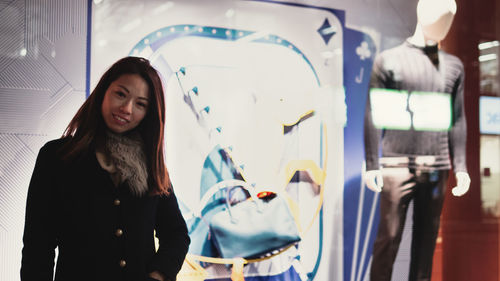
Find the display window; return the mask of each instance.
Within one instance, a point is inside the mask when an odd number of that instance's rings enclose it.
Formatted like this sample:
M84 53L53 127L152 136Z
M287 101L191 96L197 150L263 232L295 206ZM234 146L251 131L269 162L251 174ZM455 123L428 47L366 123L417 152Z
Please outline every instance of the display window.
M165 105L165 163L190 240L188 251L176 280L204 280L371 281L433 280L438 281L500 280L500 4L494 0L483 0L480 4L462 0L347 1L203 0L126 0L30 1L0 1L0 249L0 280L19 280L19 270L27 263L23 255L23 236L31 237L25 224L30 183L40 149L49 141L60 138L71 119L88 98L108 68L122 57L140 57L146 59L162 78ZM58 251L64 241L56 239L47 253L43 271L57 279ZM134 264L134 258L120 260L114 265L122 269ZM127 240L128 230L112 230L114 235ZM126 203L114 200L113 207ZM127 120L119 116L117 124ZM157 238L155 251L161 246Z

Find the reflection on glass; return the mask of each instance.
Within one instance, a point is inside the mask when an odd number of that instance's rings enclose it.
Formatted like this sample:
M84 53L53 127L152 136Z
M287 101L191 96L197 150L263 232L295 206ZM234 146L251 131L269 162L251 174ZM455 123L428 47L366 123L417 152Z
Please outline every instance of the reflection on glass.
M488 217L500 217L500 115L500 77L498 73L499 67L498 59L500 48L500 41L488 41L478 45L479 52L480 84L481 95L479 104L480 116L480 160L481 182L481 197L483 213Z
M500 136L496 135L482 135L480 139L481 150L480 153L481 181L481 198L483 211L486 216L500 217L500 142Z
M488 42L484 42L478 45L479 53L480 79L480 89L482 95L498 95L500 92L499 81L500 83L498 72L499 69L498 60L500 41L490 41Z

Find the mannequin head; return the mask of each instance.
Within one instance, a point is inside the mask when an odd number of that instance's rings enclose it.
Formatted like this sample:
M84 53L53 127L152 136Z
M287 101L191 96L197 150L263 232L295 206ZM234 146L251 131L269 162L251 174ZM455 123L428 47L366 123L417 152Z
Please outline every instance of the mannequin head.
M444 39L450 28L457 10L457 6L454 0L419 0L417 7L417 17L418 21L415 33L410 40L412 43L419 46L434 45L438 43L443 39Z

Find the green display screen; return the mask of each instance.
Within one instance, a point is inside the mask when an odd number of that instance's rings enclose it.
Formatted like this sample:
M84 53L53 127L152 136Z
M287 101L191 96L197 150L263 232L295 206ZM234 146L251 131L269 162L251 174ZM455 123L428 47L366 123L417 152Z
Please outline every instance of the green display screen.
M383 129L408 130L412 129L420 131L446 131L450 129L452 122L451 95L443 93L433 92L414 91L412 92L387 89L374 88L370 90L370 99L373 122L376 128Z

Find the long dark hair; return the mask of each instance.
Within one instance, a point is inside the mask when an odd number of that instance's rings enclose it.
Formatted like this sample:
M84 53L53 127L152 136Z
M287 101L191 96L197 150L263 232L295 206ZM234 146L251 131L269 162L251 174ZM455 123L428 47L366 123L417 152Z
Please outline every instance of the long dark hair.
M172 191L168 172L164 160L164 139L165 105L163 88L160 76L147 59L136 57L125 57L114 63L103 75L97 85L88 98L80 108L67 127L62 137L64 138L68 137L69 141L63 146L61 151L64 160L69 160L73 159L89 148L95 142L96 137L105 135L106 126L101 111L104 95L111 83L124 74L136 74L143 78L148 85L150 101L146 115L137 128L133 129L138 131L144 142L144 146L147 162L149 177L153 194L168 194Z

